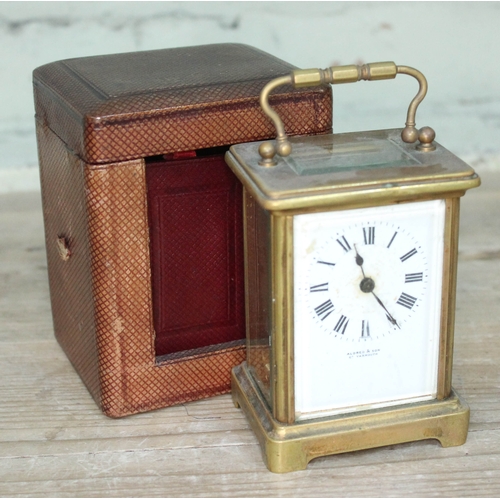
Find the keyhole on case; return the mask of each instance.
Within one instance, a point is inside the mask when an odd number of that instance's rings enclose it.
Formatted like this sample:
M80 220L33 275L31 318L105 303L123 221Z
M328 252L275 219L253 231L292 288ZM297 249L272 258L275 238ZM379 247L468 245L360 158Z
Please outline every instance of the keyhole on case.
M360 282L360 288L362 292L366 293L370 293L374 290L375 286L375 283L373 279L366 277Z

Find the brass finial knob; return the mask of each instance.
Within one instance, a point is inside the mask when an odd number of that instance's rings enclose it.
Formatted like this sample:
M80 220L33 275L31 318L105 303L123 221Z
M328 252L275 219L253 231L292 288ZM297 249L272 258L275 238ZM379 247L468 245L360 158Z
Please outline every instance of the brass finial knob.
M276 140L276 144L277 152L280 156L285 157L290 155L292 151L292 147L290 143L286 137L282 138L278 137Z
M427 127L422 127L419 131L418 135L418 139L420 143L417 147L418 150L427 152L436 150L436 147L433 143L436 135L434 130L430 127L426 126Z
M261 157L261 159L258 163L262 166L269 167L277 165L277 162L274 157L277 154L283 157L289 156L292 150L292 146L286 137L278 137L275 144L269 141L261 143L258 150Z
M422 128L418 130L412 125L407 125L401 133L401 137L404 142L409 143L413 143L417 141L417 140L421 143L415 147L419 150L426 152L434 151L436 148L433 142L436 136L435 132L432 128L427 126Z
M401 135L402 140L406 143L410 143L411 144L417 141L418 137L418 131L415 127L410 125L405 127L402 132Z
M276 149L273 143L269 141L261 143L258 149L260 155L262 159L258 163L262 166L269 167L274 166L278 163L274 158L276 154Z

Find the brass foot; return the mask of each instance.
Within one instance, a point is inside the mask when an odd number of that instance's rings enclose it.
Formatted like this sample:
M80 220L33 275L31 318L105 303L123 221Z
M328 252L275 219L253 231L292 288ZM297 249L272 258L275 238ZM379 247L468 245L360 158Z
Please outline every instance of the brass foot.
M309 461L317 457L427 439L438 439L444 447L461 445L466 441L469 419L469 408L458 397L454 391L445 400L433 400L322 418L307 420L288 425L277 421L272 415L266 402L246 367L246 362L232 370L232 385L233 399L243 410L260 443L266 465L271 472L286 472L306 469Z

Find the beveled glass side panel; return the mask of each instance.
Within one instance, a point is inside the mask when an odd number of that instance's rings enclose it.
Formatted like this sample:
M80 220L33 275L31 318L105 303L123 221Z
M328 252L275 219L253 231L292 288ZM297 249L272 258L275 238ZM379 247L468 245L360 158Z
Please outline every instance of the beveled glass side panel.
M245 270L245 280L247 324L247 364L250 372L257 383L268 404L271 406L270 381L271 355L270 350L270 275L269 271L270 223L269 213L263 209L255 202L254 198L245 191L244 198L245 222L246 226L245 239L245 256L247 263Z
M402 167L420 164L394 141L385 139L357 137L354 141L343 143L335 143L330 136L314 136L307 141L294 139L295 146L293 154L282 159L295 173L301 176L338 172L354 168L361 170L382 167Z

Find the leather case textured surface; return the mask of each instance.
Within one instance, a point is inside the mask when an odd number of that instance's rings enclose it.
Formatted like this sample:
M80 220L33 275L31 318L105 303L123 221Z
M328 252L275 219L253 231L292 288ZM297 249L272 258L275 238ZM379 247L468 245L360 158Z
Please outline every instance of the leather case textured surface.
M241 199L241 187L222 159L225 149L233 143L260 140L274 136L273 126L261 111L258 101L260 90L271 79L290 72L293 66L249 46L233 44L214 45L83 58L51 63L34 70L35 106L51 301L56 338L105 415L118 417L224 393L230 389L230 369L244 360L244 311ZM326 133L331 130L332 104L330 87L299 90L284 87L269 100L282 117L289 135Z

